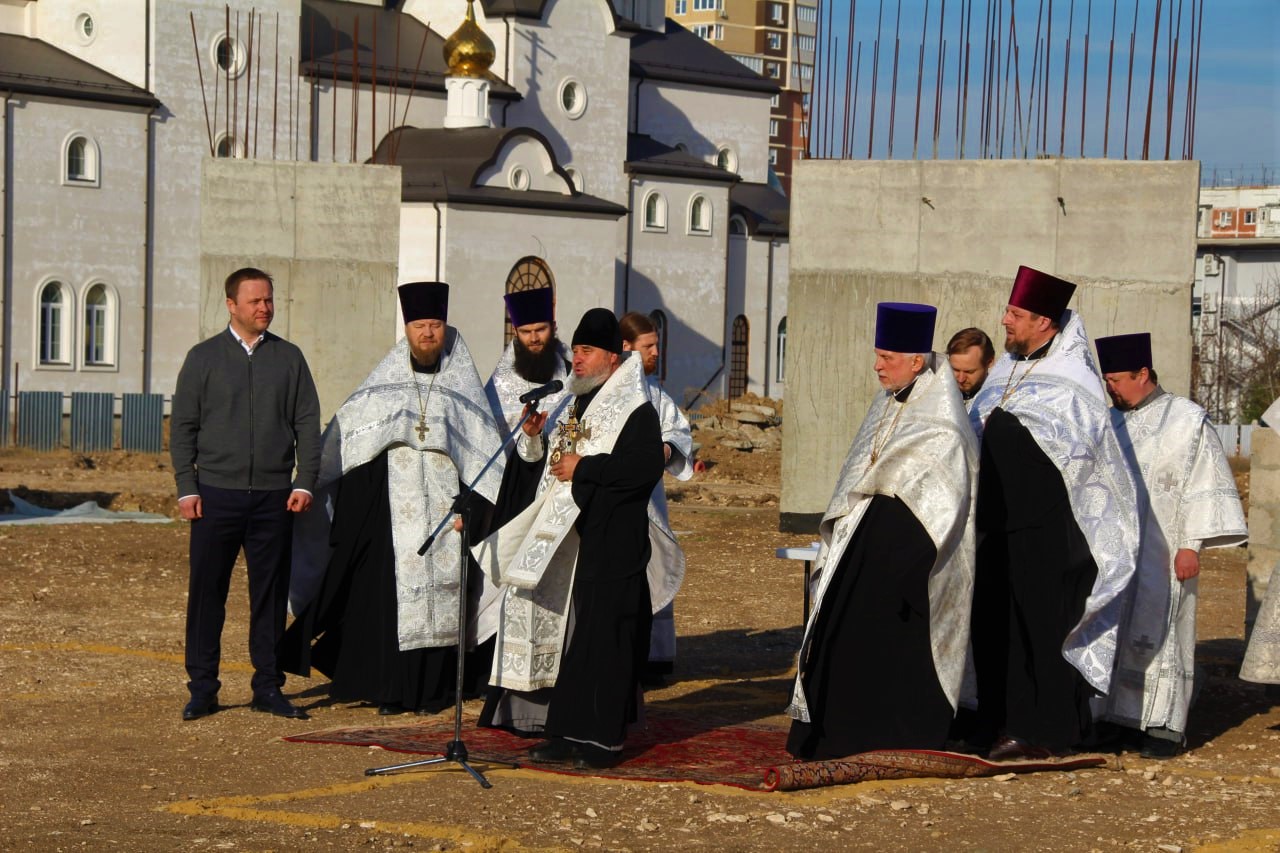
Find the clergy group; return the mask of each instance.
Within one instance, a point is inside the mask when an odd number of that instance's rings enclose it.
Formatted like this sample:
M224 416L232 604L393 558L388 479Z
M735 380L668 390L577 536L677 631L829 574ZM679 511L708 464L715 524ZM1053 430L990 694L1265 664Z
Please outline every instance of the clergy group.
M821 541L810 586L814 605L803 632L787 714L793 719L785 748L799 760L831 759L879 749L960 749L998 761L1051 758L1115 739L1156 758L1184 749L1195 684L1195 606L1201 551L1243 543L1247 531L1227 457L1202 408L1160 387L1149 334L1139 329L1091 341L1070 303L1077 288L1065 280L1023 266L1003 307L1003 356L980 328L960 329L936 352L938 311L931 305L887 301L877 306L874 346L865 359L881 386L856 431L820 525ZM438 712L483 695L479 723L531 739L528 760L603 769L617 764L643 702L642 685L671 673L676 654L675 603L686 559L669 524L662 476L691 477L695 457L688 419L657 381L658 331L646 315L593 308L577 319L567 346L560 338L550 288L506 295L513 336L486 383L449 314L449 285L423 281L398 288L405 333L342 405L322 433L312 509L293 518L290 599L294 620L278 643L278 667L290 673L327 675L331 699L366 703L383 715Z

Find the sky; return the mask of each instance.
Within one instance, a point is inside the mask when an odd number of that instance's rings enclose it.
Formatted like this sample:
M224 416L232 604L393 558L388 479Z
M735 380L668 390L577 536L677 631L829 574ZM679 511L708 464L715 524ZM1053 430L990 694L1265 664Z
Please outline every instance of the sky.
M1128 156L1141 157L1152 68L1153 29L1157 2L1163 7L1156 55L1149 152L1152 159L1164 159L1169 91L1170 9L1178 42L1169 150L1175 160L1183 155L1193 0L945 0L943 79L937 155L954 158L960 148L958 125L964 126L964 157L983 156L982 95L987 8L1000 10L991 27L1002 35L997 112L1004 116L1002 135L989 132L988 156L1008 156L1036 155L1038 122L1015 119L1018 94L1024 118L1034 110L1044 123L1043 57L1036 58L1038 16L1043 45L1053 4L1047 127L1037 147L1050 155L1101 157L1123 158L1126 99L1129 107ZM848 116L852 129L847 138L849 156L877 158L889 157L889 117L893 114L893 158L932 157L935 95L937 89L939 18L944 0L901 0L901 20L897 20L899 0L832 0L829 32L840 42L832 52L819 43L834 70L824 94L820 78L814 104L815 115L825 112L823 103ZM1203 163L1203 180L1260 177L1264 168L1269 183L1280 183L1280 0L1204 0L1193 155ZM957 93L963 92L957 64L962 9L971 8L967 121L957 122ZM815 136L827 140L832 157L844 154L845 138L838 116L824 131L821 119L815 125ZM920 102L920 131L914 129L925 7L928 11ZM1106 93L1114 8L1115 46L1109 117ZM893 100L894 24L899 27L897 98ZM1068 30L1071 36L1064 130L1063 87ZM1126 97L1135 10L1137 16L1131 93ZM875 136L869 139L873 72L876 78ZM852 61L847 53L850 8L856 8ZM1010 9L1016 22L1018 54L1009 50ZM878 71L873 68L877 23L882 10ZM1085 36L1090 23L1087 92L1084 84ZM1032 64L1039 66L1033 85Z

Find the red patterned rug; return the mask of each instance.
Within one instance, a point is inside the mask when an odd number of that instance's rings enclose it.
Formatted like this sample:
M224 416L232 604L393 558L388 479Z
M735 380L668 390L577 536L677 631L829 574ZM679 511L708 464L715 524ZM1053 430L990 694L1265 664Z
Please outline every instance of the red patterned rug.
M786 730L751 724L738 724L709 728L706 720L659 712L647 708L645 726L630 731L622 764L605 771L578 771L567 765L535 764L527 761L526 751L539 740L527 740L497 729L476 729L474 719L465 719L462 737L474 765L483 771L485 757L519 764L524 768L571 775L586 775L642 781L690 781L706 784L720 784L755 790L762 789L767 768L792 761L785 750ZM441 755L453 737L453 716L447 713L411 724L335 729L305 733L284 738L289 742L377 746L397 753Z
M1035 762L989 762L971 755L929 750L888 750L864 753L837 761L796 762L785 752L786 730L766 726L740 723L716 726L705 718L648 709L646 724L630 732L622 763L606 771L576 771L569 766L528 763L525 751L536 742L501 731L475 728L474 718L464 722L463 739L474 765L483 771L486 757L545 772L644 781L686 781L733 786L750 790L793 790L870 780L937 777L964 778L1057 770L1064 771L1107 765L1108 759L1097 754ZM453 735L452 715L443 714L411 724L332 729L284 737L289 742L381 747L389 751L419 755L442 755Z

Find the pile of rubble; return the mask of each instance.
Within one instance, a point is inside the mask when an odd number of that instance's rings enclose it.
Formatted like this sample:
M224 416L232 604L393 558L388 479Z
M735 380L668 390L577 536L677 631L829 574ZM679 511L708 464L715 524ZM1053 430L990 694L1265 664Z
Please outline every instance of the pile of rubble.
M720 447L742 452L761 451L779 451L781 447L781 403L763 398L743 398L731 401L717 401L704 407L690 418L695 440L698 444L704 444L711 440Z

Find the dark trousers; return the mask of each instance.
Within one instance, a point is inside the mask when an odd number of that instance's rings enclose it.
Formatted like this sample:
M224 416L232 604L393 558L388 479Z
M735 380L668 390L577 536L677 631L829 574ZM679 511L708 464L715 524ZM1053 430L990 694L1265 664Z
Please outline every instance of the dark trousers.
M247 564L250 605L249 652L255 671L251 682L255 697L280 688L285 680L277 661L277 648L284 631L291 566L291 514L286 507L291 489L256 491L223 489L201 484L202 517L191 523L190 566L185 663L192 697L210 698L217 694L222 631L232 570L239 553L243 547Z

